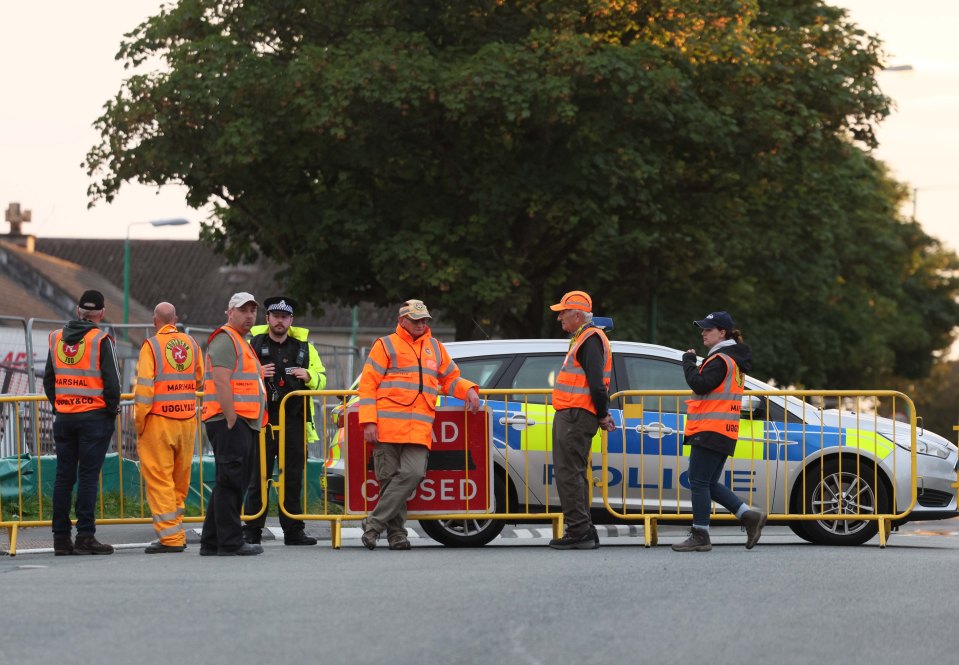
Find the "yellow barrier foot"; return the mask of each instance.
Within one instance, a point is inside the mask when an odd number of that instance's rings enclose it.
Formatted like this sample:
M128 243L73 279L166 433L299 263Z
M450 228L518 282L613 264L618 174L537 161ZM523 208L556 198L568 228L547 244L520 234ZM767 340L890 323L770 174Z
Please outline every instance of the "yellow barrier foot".
M9 547L8 553L11 557L16 555L17 538L18 530L18 525L13 525L6 528L8 531Z
M880 548L885 548L891 531L891 520L887 519L879 519L879 528Z
M333 549L341 549L341 520L338 519L331 522L331 544Z
M553 539L559 539L563 537L563 515L558 517L554 518L552 523L553 529Z
M657 521L655 518L647 517L644 521L644 527L645 547L648 548L653 547L658 545L658 530Z

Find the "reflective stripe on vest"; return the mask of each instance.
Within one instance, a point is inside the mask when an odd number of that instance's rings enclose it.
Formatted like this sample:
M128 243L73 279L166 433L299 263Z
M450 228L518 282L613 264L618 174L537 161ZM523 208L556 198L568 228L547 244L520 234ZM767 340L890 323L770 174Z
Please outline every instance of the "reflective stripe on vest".
M103 392L104 387L100 362L100 343L109 335L104 331L92 327L77 344L65 344L62 339L63 329L54 331L48 336L55 379L55 396L54 405L57 413L80 413L106 408Z
M552 402L554 409L582 408L596 415L596 408L591 395L585 372L576 356L583 343L592 335L598 335L602 341L604 353L603 376L603 381L608 391L611 379L612 357L609 341L601 329L594 327L588 327L583 330L579 337L572 345L567 353L561 370L556 380L553 392Z
M364 393L359 400L361 416L377 422L379 441L394 443L410 443L431 447L432 427L438 395L443 391L444 382L448 382L447 393L465 399L465 392L474 384L460 378L455 362L447 357L440 342L431 336L410 342L398 326L398 332L381 338L366 362L361 383L361 394L364 389L364 380L375 377L376 388L374 394Z
M379 411L379 417L411 419L407 408L412 406L421 395L435 397L439 395L439 364L441 357L439 345L436 339L431 337L427 340L430 346L432 358L421 349L421 356L425 355L427 364L432 360L433 366L424 365L422 356L418 358L413 350L398 352L394 343L393 335L380 338L389 357L389 368L377 368L384 376L377 389L376 398ZM429 414L430 422L435 408L435 400L426 399L427 408L424 410ZM447 375L456 365L451 361L443 376ZM399 408L390 413L391 409L394 405ZM401 365L400 358L408 364ZM420 418L411 418L415 420L423 420Z
M688 410L685 431L687 437L702 432L712 432L725 436L734 440L738 440L741 405L741 398L743 391L744 379L735 362L727 354L718 353L705 360L699 369L700 375L708 363L720 358L726 365L726 376L720 385L706 395L695 395L693 399L687 400Z
M210 343L216 335L222 333L228 334L237 352L237 358L230 380L235 412L239 416L265 425L267 421L266 402L266 392L261 376L261 367L255 352L249 344L231 327L224 325L213 333L209 339ZM201 418L205 421L223 412L217 394L213 376L212 360L208 352L206 359L206 378L204 384Z
M155 379L138 379L138 385L153 386L153 395L136 395L136 401L140 403L152 404L149 413L175 419L188 419L194 417L196 412L196 361L199 356L198 346L193 338L181 332L163 334L163 341L156 334L143 342L150 345L155 365Z

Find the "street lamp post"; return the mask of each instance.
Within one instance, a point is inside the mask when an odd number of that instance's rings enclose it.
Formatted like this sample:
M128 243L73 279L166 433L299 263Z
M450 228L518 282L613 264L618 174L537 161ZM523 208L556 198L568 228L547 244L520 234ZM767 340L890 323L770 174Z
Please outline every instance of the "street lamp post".
M188 219L180 218L174 218L170 219L161 219L142 222L135 222L128 224L124 246L124 256L123 279L124 290L123 311L123 324L129 324L129 318L130 272L130 229L136 225L150 225L155 227L168 226L176 226L185 225L189 223Z

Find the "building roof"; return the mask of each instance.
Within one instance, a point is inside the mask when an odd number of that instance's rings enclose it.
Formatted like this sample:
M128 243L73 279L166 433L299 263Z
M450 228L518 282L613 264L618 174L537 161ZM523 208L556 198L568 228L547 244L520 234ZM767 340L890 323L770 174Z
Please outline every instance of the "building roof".
M29 319L34 317L46 319L59 319L68 318L69 314L63 312L4 273L0 272L0 291L3 295L3 305L0 316L9 317L19 317L25 319Z
M197 326L217 326L223 322L227 301L232 293L243 291L251 292L260 300L284 293L276 277L279 267L263 257L254 265L229 266L222 256L200 241L180 240L130 240L130 292L137 300L150 306L160 301L169 301L175 305L181 324ZM122 285L124 239L41 238L36 240L36 251L96 269L108 281ZM349 330L352 324L352 308L326 303L321 314L297 314L297 324L312 328ZM358 308L359 330L391 330L396 323L396 310L391 307L378 307L365 303Z
M14 243L0 240L0 248L8 258L6 274L2 276L13 286L8 297L5 292L3 315L23 316L27 318L50 318L57 321L71 318L78 298L86 289L93 289L103 292L106 304L105 321L111 323L123 322L123 290L93 268L36 251L32 252ZM152 323L152 312L131 297L129 319L131 323ZM26 270L19 269L16 264L24 266Z

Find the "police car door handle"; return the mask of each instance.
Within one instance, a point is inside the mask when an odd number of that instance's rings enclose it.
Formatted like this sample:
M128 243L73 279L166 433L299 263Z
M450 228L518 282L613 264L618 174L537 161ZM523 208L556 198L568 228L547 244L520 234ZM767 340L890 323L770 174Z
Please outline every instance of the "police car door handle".
M499 419L499 425L510 425L517 429L523 429L526 427L531 427L537 425L536 421L529 419L524 415L520 414L521 415L511 415Z
M634 428L637 433L646 434L654 438L659 438L672 435L677 431L658 422L655 422L648 425L640 424Z

